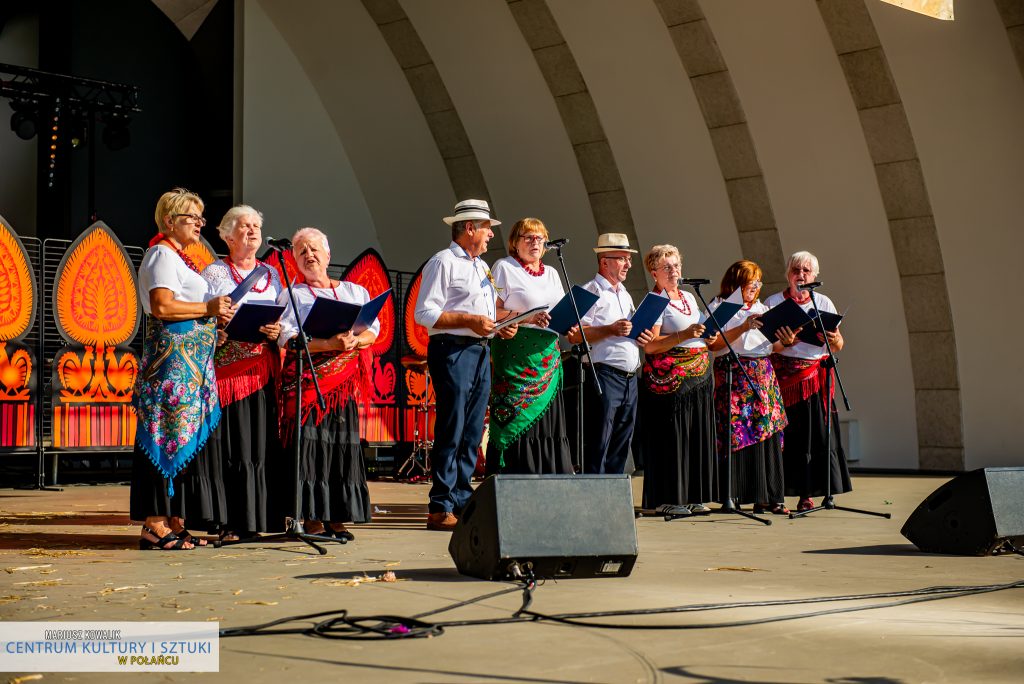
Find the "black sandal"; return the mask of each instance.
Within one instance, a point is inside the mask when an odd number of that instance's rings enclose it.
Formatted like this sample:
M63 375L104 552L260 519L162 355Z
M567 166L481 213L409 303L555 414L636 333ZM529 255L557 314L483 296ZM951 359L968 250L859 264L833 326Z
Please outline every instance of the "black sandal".
M139 546L140 550L160 550L164 551L183 550L193 550L185 547L186 541L180 538L173 532L168 532L168 534L154 542L144 537L139 539ZM159 536L152 530L143 526L143 534L149 534L155 537ZM174 542L172 546L165 545Z
M326 523L324 535L347 541L351 541L355 539L355 535L345 527L343 523L337 523L342 526L340 530L333 528L331 523Z
M175 533L178 537L178 538L187 543L192 543L197 548L209 546L209 543L207 539L197 537L193 535L187 529L183 528L183 529Z

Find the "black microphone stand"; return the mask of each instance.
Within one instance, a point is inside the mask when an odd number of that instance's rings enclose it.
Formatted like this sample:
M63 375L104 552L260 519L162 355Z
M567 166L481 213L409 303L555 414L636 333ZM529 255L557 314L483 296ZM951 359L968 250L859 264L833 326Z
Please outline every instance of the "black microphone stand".
M715 512L739 515L756 521L766 525L771 525L772 521L744 511L737 507L732 495L732 459L731 408L726 417L726 443L725 476L726 488L725 495L722 499L720 508ZM727 404L731 407L731 398L733 377L733 364L737 366L746 378L749 385L754 389L755 386L726 337L724 331L712 314L700 290L700 284L695 283L689 286L693 288L708 314L707 320L711 321L728 350L728 363L726 371L728 396ZM669 519L674 516L665 516Z
M293 515L287 523L285 532L231 541L216 541L213 546L217 547L247 543L263 543L281 541L301 541L316 549L320 555L325 555L327 550L315 542L332 542L344 544L348 542L345 538L305 533L301 519L301 504L302 498L300 472L302 438L302 390L303 358L307 360L311 369L311 377L317 396L317 401L321 411L327 407L320 388L308 344L308 337L302 328L292 284L288 275L287 265L283 255L284 247L277 245L270 245L276 253L281 269L298 331L294 339L289 342L296 351L295 364L297 382L296 395L296 421L294 443L294 464Z
M577 322L578 327L582 340L578 347L582 347L582 351L578 353L581 365L577 397L576 433L581 472L585 472L583 441L583 386L585 375L583 368L583 358L588 359L592 377L598 397L604 393L591 358L591 349L585 334L578 307L567 272L562 253L563 244L556 244L555 248L561 271Z
M805 286L809 293L818 327L822 332L828 356L822 362L826 369L825 389L826 405L826 494L820 506L789 514L790 519L802 517L821 510L839 510L891 519L891 513L883 513L840 506L836 505L831 491L833 451L832 440L832 418L835 404L831 384L833 372L847 412L851 407L838 370L838 361L831 347L814 295L814 289L820 287L821 283L813 283Z

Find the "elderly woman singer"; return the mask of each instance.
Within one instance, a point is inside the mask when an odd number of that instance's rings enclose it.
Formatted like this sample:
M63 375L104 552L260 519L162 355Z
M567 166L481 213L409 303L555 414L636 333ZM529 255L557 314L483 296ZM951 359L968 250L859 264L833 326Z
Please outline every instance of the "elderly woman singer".
M281 441L287 447L292 444L294 431L301 424L303 439L300 466L302 499L299 514L305 521L305 532L351 540L355 536L345 527L344 522L368 522L371 514L359 428L356 398L368 390L368 349L379 333L379 320L356 336L350 331L325 339L313 338L309 344L320 387L326 400L326 410L321 411L317 403L309 368L304 366L301 387L295 375L294 357L297 351L289 347L284 363L281 393ZM302 228L292 238L292 251L305 282L294 288L299 320L304 322L315 300L325 298L362 305L371 299L366 289L354 283L334 280L327 275L331 247L325 234L315 228ZM278 300L287 307L281 319L282 330L278 341L283 347L299 332L286 290ZM303 392L303 414L299 420L295 415L295 391Z
M254 536L256 532L279 529L284 520L268 521L268 456L279 454L276 388L280 373L281 360L276 341L280 332L280 324L276 322L259 328L265 338L262 343L224 339L216 350L215 363L222 420L206 448L211 466L220 468L227 516L222 522L221 539L228 540ZM250 206L238 205L228 210L218 227L219 234L229 248L229 256L211 263L202 273L213 295L228 295L257 268L265 267L264 273L241 299L238 304L274 304L282 290L277 271L257 260L256 254L262 243L262 214Z

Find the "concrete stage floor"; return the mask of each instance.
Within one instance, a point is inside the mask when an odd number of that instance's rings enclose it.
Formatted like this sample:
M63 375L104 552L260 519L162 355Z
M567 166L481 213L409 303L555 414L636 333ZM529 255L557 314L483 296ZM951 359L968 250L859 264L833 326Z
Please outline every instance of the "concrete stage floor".
M819 682L1024 682L1024 588L943 600L750 626L677 630L617 630L534 623L449 628L440 637L400 641L351 642L293 635L220 639L220 674L142 673L128 677L139 681L324 682ZM460 577L447 553L448 535L423 529L427 486L373 481L370 494L378 512L372 523L354 528L357 540L320 556L303 544L260 544L183 552L137 551L138 526L129 524L127 486L72 486L62 492L0 491L0 617L4 620L218 620L223 628L255 624L291 615L346 608L353 614L413 615L495 591L504 585ZM945 479L932 477L861 477L854 478L855 491L839 498L840 504L892 513L892 520L832 511L795 521L776 515L770 528L736 516L711 516L665 523L660 517L637 520L640 556L629 578L548 582L537 589L532 609L546 614L900 591L947 585L988 585L1024 579L1024 556L958 557L919 553L898 532L918 503ZM805 613L852 605L846 602L734 609L724 611L614 618L634 624L703 624ZM518 592L431 617L446 620L508 617L520 604ZM43 674L42 682L108 682L111 674ZM397 583L359 582L389 570L397 574Z

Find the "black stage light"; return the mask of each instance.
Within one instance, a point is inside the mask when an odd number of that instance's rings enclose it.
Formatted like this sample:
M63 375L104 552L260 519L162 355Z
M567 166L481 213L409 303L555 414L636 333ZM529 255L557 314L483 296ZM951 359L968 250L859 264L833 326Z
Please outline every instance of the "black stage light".
M11 106L14 111L11 117L11 129L20 138L24 140L31 140L37 133L36 109L29 102L12 101Z

